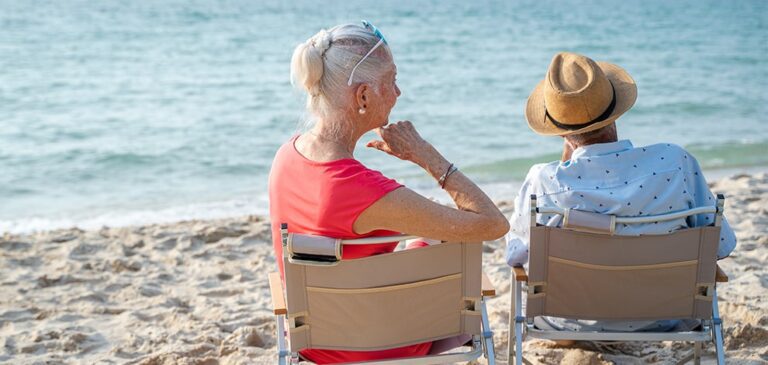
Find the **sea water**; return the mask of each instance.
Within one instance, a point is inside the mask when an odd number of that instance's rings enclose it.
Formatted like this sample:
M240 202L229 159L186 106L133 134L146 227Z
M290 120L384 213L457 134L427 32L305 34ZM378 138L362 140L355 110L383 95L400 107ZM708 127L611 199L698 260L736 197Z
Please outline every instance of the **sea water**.
M381 29L391 46L398 68L398 83L403 92L391 114L391 121L411 119L425 138L497 199L513 199L515 187L533 163L556 160L563 141L556 137L541 137L528 130L523 110L530 91L543 78L552 55L560 51L573 51L623 66L635 79L639 89L637 105L618 121L619 135L639 145L665 141L686 146L707 170L768 166L768 2L764 1L250 1L0 1L0 6L0 231L20 232L70 226L95 227L267 213L267 176L274 153L305 121L303 95L289 84L289 62L293 48L324 27L367 19ZM419 167L363 147L374 135L366 135L355 153L357 159L425 194L447 199Z

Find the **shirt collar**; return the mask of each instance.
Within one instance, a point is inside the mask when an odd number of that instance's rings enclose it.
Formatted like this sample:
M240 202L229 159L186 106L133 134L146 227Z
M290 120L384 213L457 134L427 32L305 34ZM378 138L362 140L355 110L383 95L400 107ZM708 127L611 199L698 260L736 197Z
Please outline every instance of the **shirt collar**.
M572 154L571 160L614 153L625 151L633 148L632 143L628 140L621 140L616 142L595 144L590 145L577 148Z

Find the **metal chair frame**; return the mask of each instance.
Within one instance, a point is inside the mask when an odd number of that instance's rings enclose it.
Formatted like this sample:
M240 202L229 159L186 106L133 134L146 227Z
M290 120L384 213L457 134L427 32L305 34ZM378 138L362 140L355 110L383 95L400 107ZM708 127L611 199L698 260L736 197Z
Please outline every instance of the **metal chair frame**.
M534 338L553 340L614 341L618 340L629 341L694 341L694 350L676 364L683 364L692 360L696 365L700 364L700 360L703 342L713 341L715 345L717 365L725 365L722 326L722 321L719 315L716 286L713 290L712 318L702 319L701 329L697 331L675 332L635 332L559 331L543 330L536 328L533 322L535 318L526 316L522 309L522 293L528 291L527 276L524 268L519 266L512 269L511 282L511 289L510 312L515 314L510 316L508 346L508 364L531 364L523 355L522 347L523 341L527 336ZM637 217L616 217L616 223L646 223L683 218L696 214L711 213L716 215L714 226L721 226L724 204L724 198L723 194L718 194L716 207L702 207L660 215ZM555 207L537 207L536 196L531 194L531 226L536 227L536 214L564 214L565 210ZM722 273L719 282L727 281L727 277Z
M479 299L475 301L474 306L481 311L481 317L482 329L481 334L472 336L470 348L465 351L444 353L432 355L407 358L400 358L385 360L359 362L350 364L382 365L389 364L422 365L441 364L461 362L469 362L477 360L481 357L485 357L489 365L495 365L495 356L493 334L489 323L486 305L486 296L484 292ZM287 319L284 306L285 298L278 273L273 273L270 279L270 284L273 293L278 291L283 298L273 298L273 308L276 318L276 328L278 343L278 365L298 364L303 361L297 352L288 351L288 344L290 340L287 328L296 327L292 319ZM355 245L397 242L418 238L417 236L399 235L397 236L373 237L338 241L338 244L349 245ZM288 257L292 263L304 265L329 266L337 264L337 262L317 262L309 260L299 260ZM281 228L284 245L284 254L286 254L285 245L287 238L287 225L283 224Z

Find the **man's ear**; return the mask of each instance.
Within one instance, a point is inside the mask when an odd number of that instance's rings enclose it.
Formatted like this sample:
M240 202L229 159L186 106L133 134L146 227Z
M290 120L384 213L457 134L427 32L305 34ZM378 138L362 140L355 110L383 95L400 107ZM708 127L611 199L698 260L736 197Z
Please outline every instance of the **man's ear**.
M575 149L573 145L571 143L566 137L567 136L562 136L564 142L563 147L563 152L561 157L561 161L565 162L571 159L571 155L574 149Z
M564 148L569 148L570 146L570 144L568 140L565 136L560 136L563 140L563 141Z

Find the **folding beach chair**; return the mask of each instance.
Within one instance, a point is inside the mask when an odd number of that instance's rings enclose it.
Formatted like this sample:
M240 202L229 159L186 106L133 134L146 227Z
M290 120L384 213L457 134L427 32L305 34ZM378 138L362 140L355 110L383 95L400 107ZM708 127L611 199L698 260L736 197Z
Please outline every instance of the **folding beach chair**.
M728 280L715 261L725 198L718 194L716 206L698 208L655 216L621 217L581 211L537 206L535 195L531 195L531 224L528 273L523 267L513 267L511 309L509 339L509 363L522 364L524 360L522 342L526 337L555 340L618 341L694 341L694 350L678 364L693 360L698 365L703 342L714 341L718 364L724 364L722 323L718 313L716 283ZM560 331L537 328L533 322L537 315L588 320L619 320L623 321L677 319L699 320L701 324L697 329L683 332L638 332ZM713 225L681 230L662 235L612 236L616 224L650 223L683 218L702 213L715 213ZM563 228L536 225L536 214L563 214ZM526 307L522 308L522 291L527 292Z
M341 260L341 245L395 242L415 238L410 236L379 237L349 240L290 233L285 223L281 227L285 273L285 288L278 273L269 274L274 312L277 322L278 364L300 363L299 350L312 348L334 350L375 351L440 340L447 342L460 338L468 340L469 350L461 346L448 352L426 356L369 362L365 364L441 364L475 360L485 355L490 365L495 363L493 340L486 309L485 298L496 294L482 271L482 245L477 243L443 243L417 249L400 251L352 260Z

